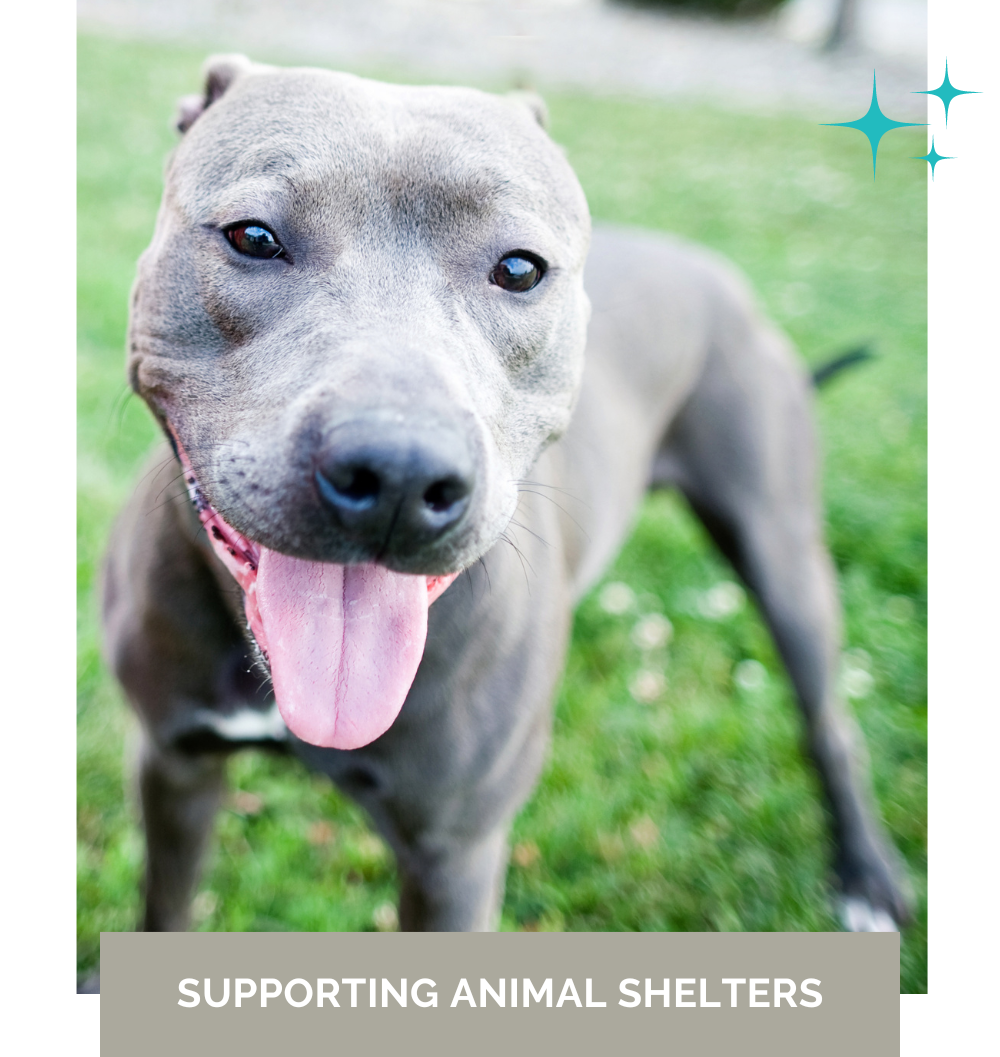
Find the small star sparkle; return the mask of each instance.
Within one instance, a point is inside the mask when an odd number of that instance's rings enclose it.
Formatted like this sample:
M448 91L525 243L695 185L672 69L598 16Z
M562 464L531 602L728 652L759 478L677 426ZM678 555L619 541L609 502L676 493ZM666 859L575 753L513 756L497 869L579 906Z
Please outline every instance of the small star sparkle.
M873 91L871 104L867 113L861 118L853 122L831 123L821 123L829 126L855 128L864 133L869 140L872 148L873 164L873 181L875 177L878 144L883 135L890 130L901 127L922 125L922 123L898 122L887 117L881 110L878 103L876 78L873 71Z
M931 165L932 181L934 178L934 170L937 163L941 160L954 160L953 156L943 156L936 152L934 144L934 138L932 135L932 146L928 154L924 156L913 156L914 160L925 160Z
M964 94L982 94L977 91L958 90L951 84L948 73L947 58L943 83L937 89L917 92L911 94L929 94L934 95L940 98L944 105L945 113L945 123L947 127L949 105L952 100L958 96Z

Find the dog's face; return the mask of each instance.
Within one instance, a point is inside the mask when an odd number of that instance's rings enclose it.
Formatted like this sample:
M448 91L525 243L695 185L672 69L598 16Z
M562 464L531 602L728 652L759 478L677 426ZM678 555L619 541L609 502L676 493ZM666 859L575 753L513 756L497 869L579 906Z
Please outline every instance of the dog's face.
M566 427L580 379L588 306L581 282L590 229L585 199L570 168L525 104L467 89L390 86L320 70L278 70L229 59L215 62L202 108L189 106L181 122L189 128L168 165L164 198L153 242L140 261L130 326L130 372L134 386L179 441L208 500L235 530L266 547L307 560L344 563L373 562L403 573L447 574L468 566L494 543L515 511L517 487L547 443Z
M581 377L588 305L581 281L590 232L586 203L575 176L526 103L465 89L395 87L319 70L281 70L227 57L210 62L205 96L184 103L180 126L185 134L168 165L164 198L152 244L142 257L133 297L129 343L131 381L174 440L199 512L218 554L244 589L248 626L270 667L279 707L292 730L306 741L342 748L364 744L385 730L402 705L423 651L428 606L453 578L492 547L516 511L518 485L545 446L566 428Z

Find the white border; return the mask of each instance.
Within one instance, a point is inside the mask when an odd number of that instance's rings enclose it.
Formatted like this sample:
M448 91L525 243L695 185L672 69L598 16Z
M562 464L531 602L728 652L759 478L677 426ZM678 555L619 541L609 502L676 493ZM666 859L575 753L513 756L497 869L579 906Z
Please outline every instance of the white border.
M99 998L75 995L75 542L75 229L75 168L76 30L74 5L66 0L49 3L9 5L4 11L3 142L0 278L3 330L3 369L0 391L5 504L1 532L4 643L3 762L0 773L3 814L3 868L0 874L5 944L0 966L0 992L5 997L4 1033L12 1052L94 1054L99 1053Z
M955 158L938 164L936 179L929 185L930 635L929 681L930 757L929 994L901 997L902 1055L980 1052L995 1033L991 1013L990 965L997 944L995 842L995 754L1000 724L993 690L996 622L989 603L1000 594L1000 578L989 537L997 509L995 463L998 342L991 316L998 305L996 251L998 244L997 174L1000 154L995 133L1000 115L1000 78L997 73L995 5L983 0L930 0L929 88L940 85L946 56L954 85L983 92L953 101L945 130L939 101L931 97L929 114L938 152Z
M2 887L6 939L0 986L7 1000L6 1037L29 1039L32 1053L98 1054L99 998L75 995L74 783L75 599L73 468L74 437L75 11L67 0L43 5L18 5L5 13L3 219L2 277L5 362L0 396L7 503L2 529L6 680L2 782L5 821ZM1000 83L988 0L930 0L929 87L938 83L946 54L955 84L984 92L953 104L948 129L940 134L940 106L930 99L938 151L956 158L940 164L930 189L931 531L931 930L930 995L901 997L902 1055L977 1052L993 1033L987 1023L993 998L987 959L996 947L992 818L998 715L993 693L995 632L987 611L1000 592L991 539L997 474L990 456L996 448L997 343L990 319L996 307L997 190Z

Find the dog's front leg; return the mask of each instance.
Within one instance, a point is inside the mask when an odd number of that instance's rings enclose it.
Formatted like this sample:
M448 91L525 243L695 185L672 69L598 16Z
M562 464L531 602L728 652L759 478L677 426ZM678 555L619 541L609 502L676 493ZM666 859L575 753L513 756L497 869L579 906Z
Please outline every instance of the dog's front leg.
M502 903L510 824L541 773L551 728L552 698L561 670L569 633L569 608L555 525L555 506L530 523L534 536L524 532L522 556L536 572L529 584L519 557L507 544L493 549L485 564L472 567L432 607L425 655L405 707L391 730L369 746L345 753L296 744L294 750L312 766L325 771L365 808L396 854L401 879L400 928L423 931L485 931L497 928ZM547 564L544 560L546 548L555 555Z
M246 674L249 665L241 632L210 568L211 557L198 545L199 523L186 495L179 488L176 463L163 446L155 450L133 498L118 520L109 548L102 589L106 655L140 721L142 733L136 760L138 790L147 841L146 890L147 907L141 926L148 931L183 931L188 921L188 905L223 788L225 754L237 746L221 738L205 716L223 709L267 707L260 680Z
M549 734L551 715L548 696L538 700L534 716L523 713L507 743L475 746L470 769L456 768L449 742L442 736L433 744L433 728L442 729L436 724L417 724L397 739L396 729L369 749L334 755L299 744L295 747L308 765L327 772L342 790L360 803L395 853L400 877L399 922L402 931L494 931L499 924L508 856L508 835L514 815L529 794L542 767ZM408 749L409 760L401 760L392 749ZM413 780L423 773L427 781ZM431 738L423 739L431 726Z
M145 881L145 912L142 924L142 931L184 931L189 924L191 898L198 879L201 862L224 791L224 756L217 754L192 755L158 748L146 737L140 752L138 779L147 850Z
M498 924L503 895L508 852L508 825L504 824L485 837L468 844L452 841L436 848L412 848L400 862L402 880L400 896L400 928L404 931L493 931Z

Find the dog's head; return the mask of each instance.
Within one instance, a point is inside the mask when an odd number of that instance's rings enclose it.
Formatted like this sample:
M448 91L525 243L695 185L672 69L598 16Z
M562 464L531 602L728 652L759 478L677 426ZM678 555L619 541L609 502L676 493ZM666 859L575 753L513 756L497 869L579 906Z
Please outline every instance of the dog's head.
M546 445L566 428L580 381L588 306L581 279L590 234L586 202L573 172L527 102L459 88L391 86L324 70L262 67L238 56L209 60L204 95L183 100L178 126L184 134L167 167L164 197L152 243L140 260L129 327L129 369L133 387L147 401L176 444L206 526L242 572L244 590L259 595L267 562L287 580L288 569L351 577L364 569L392 594L405 577L431 590L487 552L505 529L517 504L517 487ZM279 706L282 698L273 650L279 619L253 610L248 596L250 624L269 644Z

